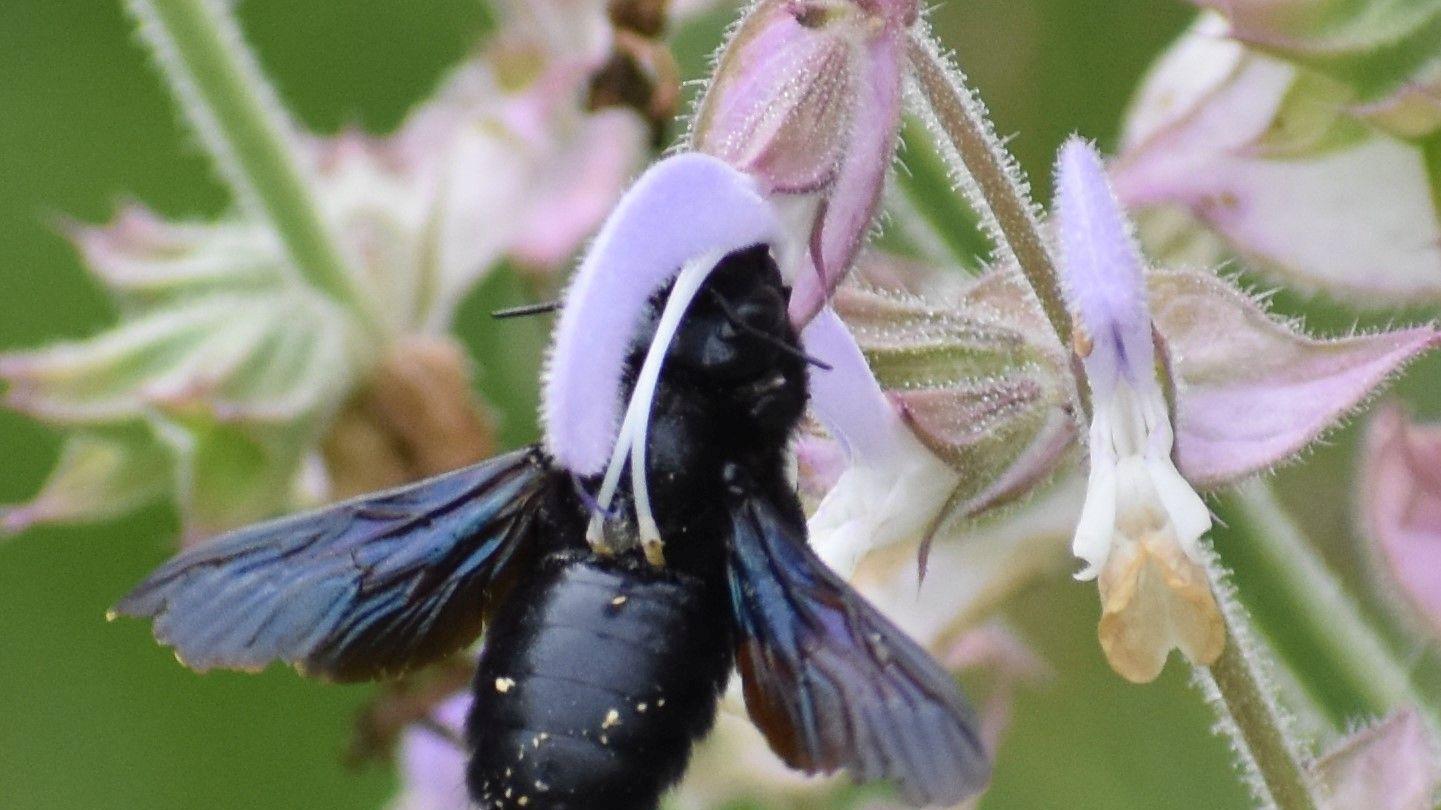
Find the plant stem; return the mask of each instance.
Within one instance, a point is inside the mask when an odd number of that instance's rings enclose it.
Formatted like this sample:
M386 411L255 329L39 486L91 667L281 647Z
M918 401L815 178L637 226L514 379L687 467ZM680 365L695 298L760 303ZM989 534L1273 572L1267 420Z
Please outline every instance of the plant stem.
M1343 727L1358 714L1382 716L1401 706L1413 705L1436 726L1437 708L1414 687L1407 669L1365 619L1358 605L1315 552L1265 483L1257 481L1241 486L1230 500L1229 519L1238 542L1226 551L1228 559L1247 563L1241 569L1245 590L1257 603L1251 611L1260 629L1281 654L1307 665L1294 667L1303 685L1336 725Z
M1228 726L1245 764L1259 779L1261 785L1253 785L1253 789L1262 788L1280 810L1318 810L1317 788L1304 766L1301 754L1292 744L1285 731L1285 720L1269 695L1263 674L1250 657L1256 653L1238 638L1231 611L1226 611L1228 624L1225 648L1220 657L1211 667L1198 671L1202 685L1211 695Z
M221 0L128 0L127 5L177 100L241 203L271 226L305 280L357 314L372 329L384 322L361 290L338 243L324 219L314 191L317 185L305 160L298 154L296 129L263 76L228 9Z
M966 84L963 74L953 66L929 34L913 34L908 42L908 53L920 98L924 101L919 112L927 119L938 136L954 149L953 159L959 159L961 178L969 177L972 202L982 212L998 246L1014 258L1039 299L1046 316L1063 346L1072 345L1072 321L1062 295L1056 267L1044 237L1026 184L1010 155L1005 151L985 115L984 106Z

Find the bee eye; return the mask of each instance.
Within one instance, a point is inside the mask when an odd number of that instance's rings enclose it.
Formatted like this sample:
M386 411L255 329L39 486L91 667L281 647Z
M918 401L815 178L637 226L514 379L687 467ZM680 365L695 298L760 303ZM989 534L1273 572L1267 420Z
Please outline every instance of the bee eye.
M787 317L785 303L778 290L768 287L764 287L757 290L743 302L734 308L734 316L746 326L745 331L752 333L762 333L777 337L784 335Z

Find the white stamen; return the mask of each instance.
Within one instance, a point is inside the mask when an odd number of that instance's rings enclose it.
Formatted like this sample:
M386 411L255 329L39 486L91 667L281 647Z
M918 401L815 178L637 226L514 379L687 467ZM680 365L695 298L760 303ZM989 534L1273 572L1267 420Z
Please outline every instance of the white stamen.
M1203 501L1177 470L1171 457L1174 437L1163 394L1156 385L1143 385L1141 391L1126 381L1119 381L1106 397L1097 397L1090 433L1090 473L1086 500L1072 543L1073 554L1086 562L1086 568L1074 576L1080 581L1098 578L1119 538L1127 535L1119 527L1153 511L1160 514L1160 520L1171 527L1184 553L1199 564L1204 558L1199 538L1211 527L1210 514Z
M642 543L648 550L659 547L660 533L651 508L646 479L646 447L652 402L666 353L686 311L706 279L724 255L721 251L713 251L686 263L679 272L657 325L656 333L647 352L628 403L596 501L599 508L588 527L587 538L592 546L603 546L604 518L614 497L627 456L630 460L632 487L637 523Z

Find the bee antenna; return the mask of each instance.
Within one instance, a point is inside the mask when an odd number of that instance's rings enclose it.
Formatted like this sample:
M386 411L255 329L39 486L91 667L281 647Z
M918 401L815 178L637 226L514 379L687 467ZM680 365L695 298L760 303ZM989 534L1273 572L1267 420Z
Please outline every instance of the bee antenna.
M738 329L776 348L782 352L823 370L830 371L833 367L829 364L804 352L798 348L747 322L736 312L719 292L712 288L707 288L707 292L717 304L728 321Z
M493 311L490 316L497 319L507 319L555 312L562 308L562 301L558 299L550 301L531 304Z

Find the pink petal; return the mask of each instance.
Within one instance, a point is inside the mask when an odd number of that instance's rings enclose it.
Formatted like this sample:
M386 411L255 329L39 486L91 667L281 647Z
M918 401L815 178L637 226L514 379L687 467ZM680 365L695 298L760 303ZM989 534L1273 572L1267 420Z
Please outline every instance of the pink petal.
M529 210L511 246L511 254L525 264L543 269L560 268L593 232L614 204L639 166L647 135L643 123L629 111L614 109L591 114L579 126L573 142L567 142L546 163L536 186L530 192Z
M1424 724L1413 708L1398 712L1379 724L1353 734L1317 762L1318 777L1330 794L1328 807L1337 810L1431 810L1432 795L1441 783L1436 747Z
M1377 133L1345 146L1303 156L1271 157L1255 147L1270 130L1298 76L1294 66L1245 50L1223 37L1224 23L1208 17L1174 49L1148 80L1133 115L1125 149L1112 168L1117 193L1129 207L1169 204L1181 206L1225 237L1239 253L1293 285L1331 292L1352 304L1399 305L1414 303L1417 296L1441 298L1441 230L1421 148ZM1198 74L1212 83L1204 88L1195 85Z
M728 47L714 85L707 92L694 137L696 148L721 158L758 179L769 192L806 193L830 184L845 147L855 80L851 47L844 39L798 21L790 0L771 0L752 10Z
M1390 591L1392 585L1399 585L1400 594L1437 633L1441 633L1441 426L1412 424L1401 406L1388 406L1373 417L1366 441L1360 491L1365 525L1386 582L1384 590Z
M851 138L832 188L826 197L821 217L812 236L811 252L816 274L802 270L794 280L790 309L792 321L802 325L811 319L850 270L874 223L885 183L886 174L894 158L900 120L902 64L904 52L904 30L892 28L866 45L867 57L861 65L856 87L860 97L855 101L850 128Z
M543 414L547 448L561 465L582 476L601 472L607 461L619 426L621 377L625 357L649 297L679 271L683 263L716 250L725 253L778 239L781 231L773 210L747 177L714 157L687 152L661 161L644 174L621 200L587 253L566 293L547 368Z
M793 291L790 310L793 323L803 326L821 307L852 266L873 225L895 149L899 127L906 30L916 17L916 4L908 0L866 0L851 7L784 0L764 0L752 6L724 53L714 82L703 99L691 140L696 149L719 157L755 178L766 194L800 196L816 206L813 216L788 246L797 256L809 247L809 261L788 261Z
M1217 486L1268 468L1291 457L1346 416L1407 363L1441 341L1436 330L1429 326L1336 339L1314 339L1289 324L1273 319L1255 301L1211 273L1192 271L1152 272L1149 281L1154 319L1171 352L1173 372L1179 380L1177 454L1180 470L1197 487Z

